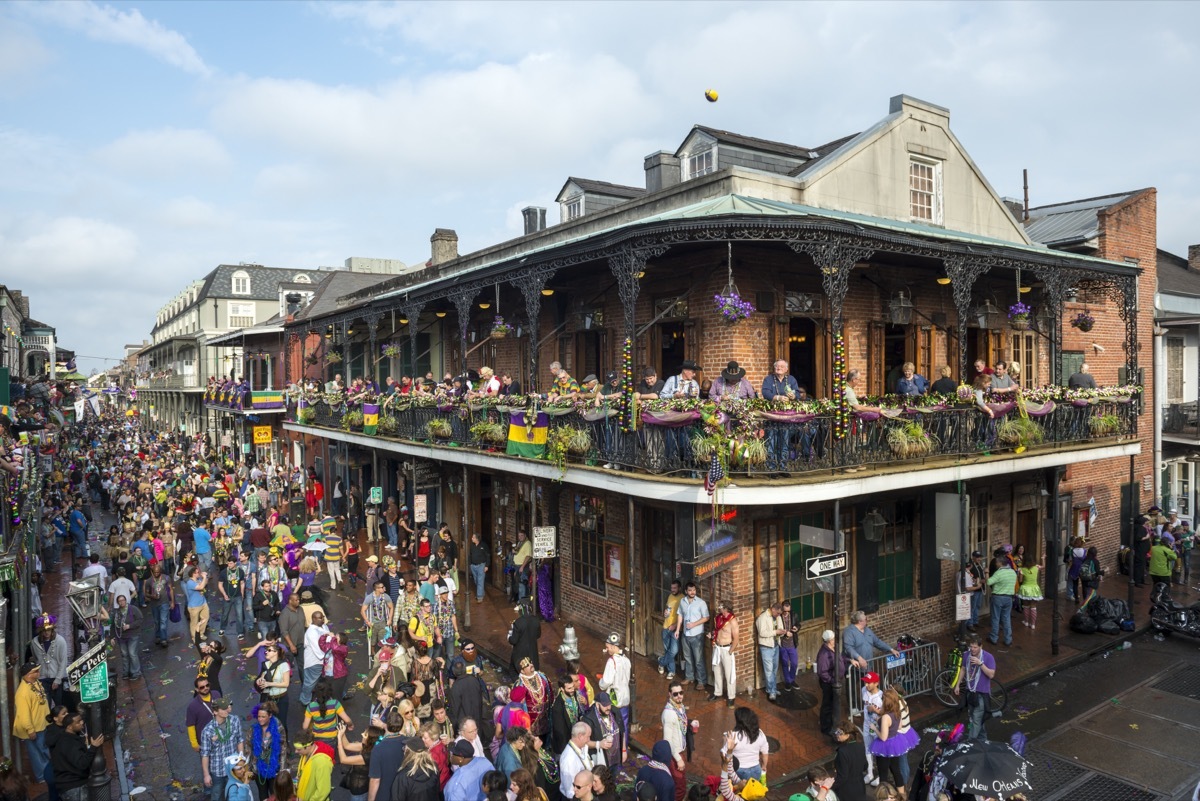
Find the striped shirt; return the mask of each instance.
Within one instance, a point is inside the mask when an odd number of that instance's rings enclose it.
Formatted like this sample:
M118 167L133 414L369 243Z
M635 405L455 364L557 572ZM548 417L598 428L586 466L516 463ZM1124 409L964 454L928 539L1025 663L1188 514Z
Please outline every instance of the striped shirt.
M305 721L314 738L320 740L335 740L337 736L337 723L343 708L340 701L332 699L326 703L324 715L321 711L321 706L315 701L310 702L306 709L305 716Z
M324 553L325 562L340 562L342 555L342 549L343 541L341 535L335 532L326 534L325 539L325 543L327 547Z

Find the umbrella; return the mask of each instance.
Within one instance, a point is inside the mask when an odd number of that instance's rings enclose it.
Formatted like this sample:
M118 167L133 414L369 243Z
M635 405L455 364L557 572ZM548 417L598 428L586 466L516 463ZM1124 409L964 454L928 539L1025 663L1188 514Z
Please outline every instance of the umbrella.
M945 750L937 770L961 792L1002 799L1007 799L1018 793L1030 794L1033 789L1028 779L1028 762L1007 743L981 740L970 740Z
M324 542L318 541L314 541L304 545L304 550L308 551L319 552L325 551L328 547Z

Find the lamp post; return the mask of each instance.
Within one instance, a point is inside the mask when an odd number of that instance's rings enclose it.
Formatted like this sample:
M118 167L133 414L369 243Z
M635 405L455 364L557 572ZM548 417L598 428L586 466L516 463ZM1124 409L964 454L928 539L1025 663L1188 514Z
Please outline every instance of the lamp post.
M111 690L108 686L107 653L108 644L97 636L89 636L88 640L90 647L72 667L82 662L87 663L78 669L81 677L76 682L86 709L87 733L89 737L110 733L105 731L105 720L115 725L115 716L112 712ZM90 635L94 631L88 624L99 617L101 610L101 596L98 584L86 580L70 582L67 597L73 611L83 622ZM107 801L110 795L111 778L103 748L95 750L87 783L89 801ZM88 684L83 678L93 671L102 668L103 694L96 696L94 701L89 695ZM95 633L99 634L100 627L96 626ZM69 677L72 671L69 667Z
M10 723L9 694L6 687L0 689L0 729L0 740L3 756L10 759L14 757L10 735L11 727ZM7 653L7 626L8 600L0 597L0 653Z

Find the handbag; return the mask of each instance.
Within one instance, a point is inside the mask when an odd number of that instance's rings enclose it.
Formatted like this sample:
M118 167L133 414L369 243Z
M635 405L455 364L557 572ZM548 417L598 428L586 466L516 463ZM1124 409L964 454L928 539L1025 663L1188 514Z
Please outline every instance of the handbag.
M182 614L180 605L178 601L176 601L171 608L169 614L169 620L173 623L179 623L182 619Z

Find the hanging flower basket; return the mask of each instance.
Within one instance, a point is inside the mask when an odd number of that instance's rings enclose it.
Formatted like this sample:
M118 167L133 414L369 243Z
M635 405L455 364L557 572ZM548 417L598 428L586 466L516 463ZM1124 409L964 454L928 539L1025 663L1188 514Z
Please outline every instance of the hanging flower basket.
M515 332L515 327L505 322L504 318L497 314L494 319L491 334L492 338L505 338L511 333Z
M714 296L714 302L718 312L726 323L733 324L750 317L756 309L749 301L743 300L735 288L727 288L724 295L719 293Z
M388 343L383 345L381 349L382 356L385 358L398 358L401 354L401 350L400 346L394 343Z
M1076 328L1083 332L1090 332L1094 326L1095 322L1095 318L1086 311L1081 311L1074 316L1070 322L1071 326Z
M341 363L343 359L340 353L334 352L328 352L325 357L325 363L328 365L335 365Z
M1028 330L1030 327L1030 317L1032 310L1030 306L1020 301L1010 306L1008 310L1008 315L1010 327L1015 330Z

